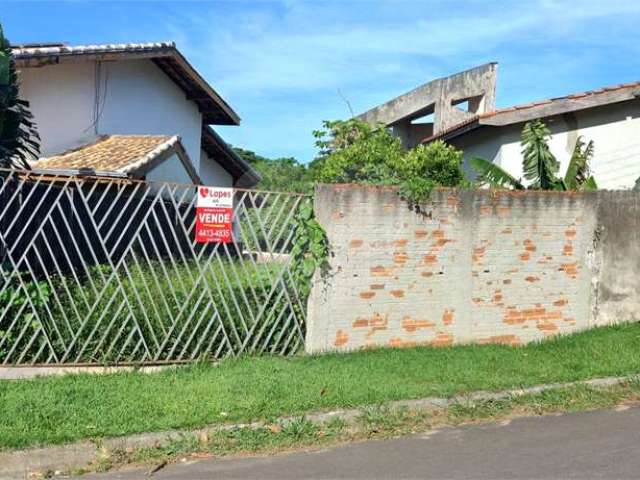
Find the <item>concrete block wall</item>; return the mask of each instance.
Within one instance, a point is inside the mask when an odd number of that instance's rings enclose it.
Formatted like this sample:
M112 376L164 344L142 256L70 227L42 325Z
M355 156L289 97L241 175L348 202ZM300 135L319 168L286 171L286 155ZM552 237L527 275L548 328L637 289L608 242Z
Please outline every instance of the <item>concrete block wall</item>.
M315 201L316 214L327 233L332 248L331 271L325 279L317 278L309 302L306 347L308 352L354 349L373 346L448 345L468 342L521 344L556 334L576 331L598 324L640 318L640 282L633 275L640 271L639 196L632 192L581 193L441 190L433 193L423 213L412 212L393 188L368 187L349 185L324 185L317 187Z

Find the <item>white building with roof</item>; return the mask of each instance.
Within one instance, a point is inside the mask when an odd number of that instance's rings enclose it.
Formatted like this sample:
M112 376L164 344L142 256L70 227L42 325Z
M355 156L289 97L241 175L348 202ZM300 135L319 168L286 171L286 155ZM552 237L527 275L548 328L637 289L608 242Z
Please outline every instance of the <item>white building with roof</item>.
M633 187L640 174L640 82L622 84L501 109L494 108L497 65L492 63L428 83L362 114L360 118L371 123L383 123L403 140L404 145L410 148L440 139L464 151L465 161L477 156L494 162L518 178L522 177L521 131L526 122L539 119L545 121L551 132L550 148L560 163L560 173L564 174L577 140L581 135L585 142L594 141L594 155L590 169L601 189L627 189ZM475 174L467 168L470 175Z
M141 179L220 186L251 187L259 180L258 174L227 145L210 125L239 125L240 119L233 110L187 61L172 42L158 43L79 46L59 44L38 44L14 46L13 52L19 75L21 97L29 102L41 139L41 158L34 163L34 168L101 173L115 173Z

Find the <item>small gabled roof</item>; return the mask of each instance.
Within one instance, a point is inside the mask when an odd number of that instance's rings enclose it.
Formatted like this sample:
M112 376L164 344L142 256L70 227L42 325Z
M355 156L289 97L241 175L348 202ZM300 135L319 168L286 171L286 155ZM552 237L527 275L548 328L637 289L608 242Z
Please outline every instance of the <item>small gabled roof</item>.
M102 172L113 172L127 175L136 178L141 177L174 154L179 157L193 182L197 184L201 183L195 169L182 145L179 136L151 135L105 135L92 142L52 157L42 158L31 164L37 170L67 170L80 171L84 173L98 174Z
M476 115L433 135L424 139L421 143L428 143L437 139L446 140L456 137L481 126L505 126L563 114L636 99L640 97L640 82L632 82L563 96L495 110Z
M208 124L227 125L239 125L240 119L236 112L222 98L201 76L177 49L174 42L155 42L151 43L135 43L71 46L63 44L35 44L13 45L12 50L17 68L32 68L57 63L97 60L113 60L150 59L175 83L185 92L187 99L195 102L203 115L203 122Z

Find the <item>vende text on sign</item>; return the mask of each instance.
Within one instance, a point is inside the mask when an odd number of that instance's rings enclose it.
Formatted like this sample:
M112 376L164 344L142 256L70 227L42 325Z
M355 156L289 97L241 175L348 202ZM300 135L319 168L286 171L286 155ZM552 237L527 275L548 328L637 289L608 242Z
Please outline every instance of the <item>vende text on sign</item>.
M233 208L233 189L229 188L207 187L198 187L198 195L196 203L196 227L195 240L199 243L208 243L212 242L225 243L233 242L232 234Z

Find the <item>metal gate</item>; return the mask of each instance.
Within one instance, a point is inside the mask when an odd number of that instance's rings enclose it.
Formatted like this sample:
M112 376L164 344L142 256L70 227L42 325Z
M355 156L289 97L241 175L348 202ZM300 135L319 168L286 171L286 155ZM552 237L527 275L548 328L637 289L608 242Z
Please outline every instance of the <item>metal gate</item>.
M50 175L0 169L0 363L7 365L44 364L141 364L176 363L251 353L292 354L303 346L306 303L293 279L290 252L294 239L296 212L311 198L303 195L242 190L234 190L234 243L198 245L194 242L196 186L79 176Z

